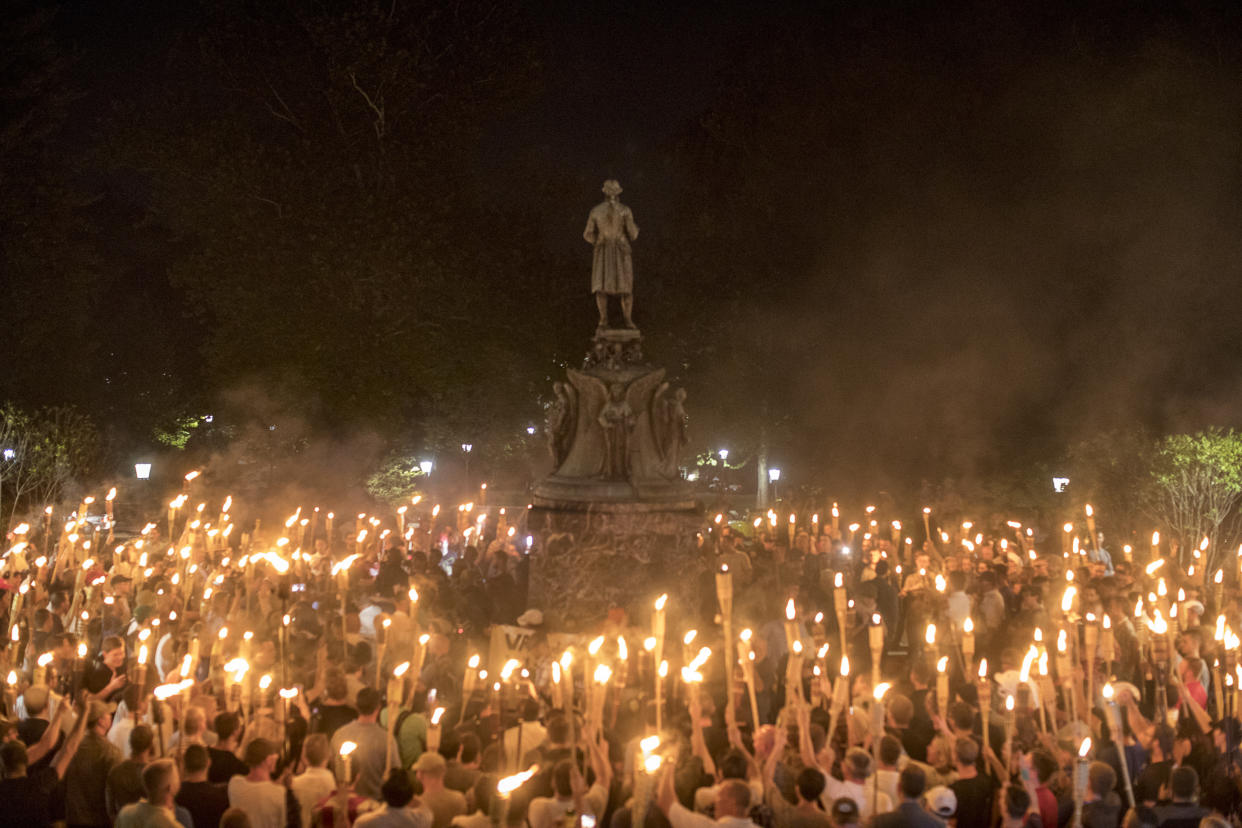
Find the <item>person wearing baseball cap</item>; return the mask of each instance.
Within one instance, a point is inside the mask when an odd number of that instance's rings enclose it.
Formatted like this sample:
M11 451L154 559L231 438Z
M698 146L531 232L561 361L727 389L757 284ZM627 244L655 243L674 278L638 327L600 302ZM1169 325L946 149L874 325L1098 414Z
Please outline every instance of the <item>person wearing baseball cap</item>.
M855 828L860 825L861 816L856 802L850 797L840 797L832 802L830 814L834 828Z

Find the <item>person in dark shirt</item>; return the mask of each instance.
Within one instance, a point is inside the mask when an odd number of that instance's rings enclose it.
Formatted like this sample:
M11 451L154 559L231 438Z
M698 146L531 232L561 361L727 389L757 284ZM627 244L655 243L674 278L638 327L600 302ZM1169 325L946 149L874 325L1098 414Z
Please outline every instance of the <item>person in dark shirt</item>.
M99 657L87 668L84 679L84 685L92 698L105 702L112 703L120 701L127 680L126 667L126 653L124 640L116 636L108 636L102 640Z
M1210 810L1199 805L1199 778L1197 772L1191 767L1186 766L1173 769L1170 775L1169 787L1172 801L1166 804L1158 805L1153 809L1157 817L1160 828L1198 828L1202 818L1210 814Z
M313 709L311 727L313 732L326 734L329 738L341 727L353 721L358 715L357 710L349 700L349 690L344 672L338 667L333 667L326 670L323 686L323 691L312 700Z
M237 713L224 712L217 715L214 722L218 741L217 747L208 748L210 763L208 781L216 784L225 783L235 775L246 775L250 769L235 753L241 734L241 724Z
M1173 749L1175 733L1171 726L1162 723L1155 726L1149 749L1151 761L1143 769L1135 780L1133 786L1136 800L1139 804L1154 805L1159 801L1160 791L1168 782L1173 766Z
M957 824L963 826L985 826L991 824L996 787L995 781L990 775L980 774L976 766L980 750L979 745L972 737L959 737L955 744L955 753L959 778L950 786L957 799Z
M151 727L137 723L129 733L130 758L116 765L108 774L105 790L106 806L109 817L114 823L120 810L127 805L139 801L144 796L145 790L142 776L143 770L154 758L154 733Z
M1115 791L1117 775L1111 766L1105 762L1093 761L1088 768L1088 778L1084 804L1082 810L1082 828L1117 828L1120 822L1122 806L1120 798Z
M184 779L175 798L178 805L184 808L190 813L194 826L217 826L229 805L227 790L223 785L208 781L210 758L207 747L195 744L187 747L183 755Z
M0 764L5 777L0 782L0 828L33 828L53 824L52 799L85 733L87 718L83 709L78 708L76 724L48 767L36 769L28 773L28 756L25 744L16 740L7 741L0 745Z

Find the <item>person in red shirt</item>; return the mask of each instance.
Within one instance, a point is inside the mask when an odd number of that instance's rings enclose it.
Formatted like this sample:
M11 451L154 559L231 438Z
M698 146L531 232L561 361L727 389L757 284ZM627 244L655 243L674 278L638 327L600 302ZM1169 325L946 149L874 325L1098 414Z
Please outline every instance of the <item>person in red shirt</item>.
M1058 805L1056 796L1050 787L1052 779L1059 769L1056 759L1049 751L1039 749L1032 752L1030 756L1030 762L1036 781L1035 791L1042 822L1044 826L1057 826Z

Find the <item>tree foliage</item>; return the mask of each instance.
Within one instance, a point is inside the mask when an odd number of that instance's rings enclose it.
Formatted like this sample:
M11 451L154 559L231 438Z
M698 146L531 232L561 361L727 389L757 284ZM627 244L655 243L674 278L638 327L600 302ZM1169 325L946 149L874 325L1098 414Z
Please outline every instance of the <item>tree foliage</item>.
M1145 495L1148 511L1161 525L1168 526L1180 540L1184 551L1196 546L1204 536L1211 540L1207 561L1208 571L1214 571L1221 552L1234 546L1238 537L1237 507L1242 497L1242 434L1230 429L1211 429L1191 434L1176 434L1165 437L1157 445L1150 474L1152 485Z
M0 410L0 448L5 452L0 457L0 525L7 526L13 517L23 511L57 503L71 482L91 472L99 452L99 435L91 418L70 407L52 407L27 412L7 402Z

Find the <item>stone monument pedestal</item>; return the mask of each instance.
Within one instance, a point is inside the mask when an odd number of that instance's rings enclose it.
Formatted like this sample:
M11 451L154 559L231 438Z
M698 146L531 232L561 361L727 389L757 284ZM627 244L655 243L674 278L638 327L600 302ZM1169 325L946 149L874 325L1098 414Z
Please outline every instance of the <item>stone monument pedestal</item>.
M613 605L633 610L648 607L662 593L668 593L674 607L694 606L699 580L693 575L697 532L701 529L702 517L696 511L595 511L534 508L528 514L528 530L536 539L536 551L533 559L527 603L543 612L546 628L560 632L576 632L597 628Z
M610 606L632 607L666 592L679 603L691 600L695 581L685 577L688 562L692 560L701 519L694 493L680 475L679 455L685 439L684 391L670 389L664 369L648 364L642 354L642 337L637 329L599 329L581 370L568 369L568 382L556 384L557 401L548 419L548 432L556 469L536 486L527 525L539 548L532 562L529 601L543 612L549 628L564 631L587 629L603 620Z
M685 440L684 391L671 391L663 369L644 362L641 333L636 329L599 329L582 370L568 369L568 383L557 384L558 399L548 426L556 468L552 474L534 487L534 505L559 510L607 512L686 511L697 505L690 489L680 476L679 455Z

